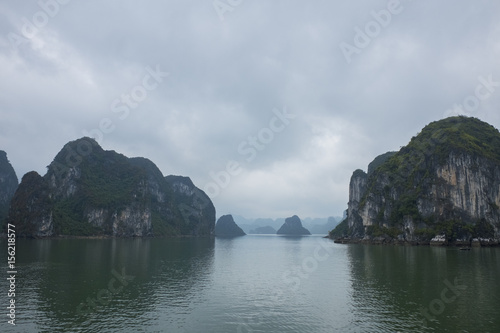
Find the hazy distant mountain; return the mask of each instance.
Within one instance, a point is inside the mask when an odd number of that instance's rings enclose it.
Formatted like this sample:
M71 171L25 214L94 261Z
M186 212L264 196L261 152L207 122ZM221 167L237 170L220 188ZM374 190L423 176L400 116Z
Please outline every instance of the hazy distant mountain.
M303 226L307 228L311 228L313 226L319 225L323 225L327 223L328 219L327 217L321 218L315 218L307 217L302 219L301 219Z
M253 223L255 219L248 219L240 215L232 215L235 222L236 223L241 226L242 225L247 224L249 225Z
M274 228L274 229L278 229L282 224L284 222L280 221L283 219L274 219L274 220L270 218L257 218L253 223L253 225L257 227L270 226Z
M337 226L340 221L340 220L337 219L333 217L329 217L326 222L326 223L321 225L317 224L310 227L309 228L312 234L327 234Z
M328 231L332 230L336 226L338 222L342 221L342 217L338 216L337 217L329 216L331 217L317 218L312 218L308 217L301 220L304 227L308 229L314 234L324 234L326 229Z
M263 227L259 227L255 229L250 230L249 234L276 234L277 230L270 226L265 226Z
M255 228L254 224L253 226L254 219L248 219L240 215L233 215L233 218L235 222L244 232L248 234L251 230Z

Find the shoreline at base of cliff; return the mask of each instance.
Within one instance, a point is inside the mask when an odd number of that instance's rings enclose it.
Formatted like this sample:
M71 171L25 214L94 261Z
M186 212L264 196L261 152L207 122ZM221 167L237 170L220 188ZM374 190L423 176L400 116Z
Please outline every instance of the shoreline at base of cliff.
M16 239L21 239L42 240L49 239L47 240L64 239L165 239L188 238L215 238L215 235L202 235L198 236L194 235L170 235L148 236L123 236L101 235L86 236L68 235L53 235L55 236L33 237L16 237ZM7 238L7 234L3 233L0 233L0 239Z
M443 240L435 241L437 240L423 241L412 241L400 240L392 238L376 237L369 238L367 237L361 239L359 238L342 237L338 238L329 238L337 244L357 244L380 245L393 245L416 246L427 246L450 247L500 247L500 240L491 238L487 239L473 239L469 241L465 240L457 240L450 242Z

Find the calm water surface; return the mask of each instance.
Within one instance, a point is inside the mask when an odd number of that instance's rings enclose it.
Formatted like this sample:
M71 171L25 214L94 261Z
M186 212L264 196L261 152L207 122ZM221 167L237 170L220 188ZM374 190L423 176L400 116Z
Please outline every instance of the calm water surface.
M231 239L123 239L87 240L17 240L16 327L7 324L8 285L5 277L0 280L0 302L2 307L0 332L329 332L500 332L500 249L474 249L465 252L454 248L339 245L317 236L295 238L258 235ZM7 278L7 240L0 239L0 273Z

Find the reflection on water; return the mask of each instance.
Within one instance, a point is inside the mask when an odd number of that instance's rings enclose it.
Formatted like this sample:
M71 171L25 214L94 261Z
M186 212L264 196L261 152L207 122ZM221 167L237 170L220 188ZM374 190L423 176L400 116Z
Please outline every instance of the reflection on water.
M348 247L348 255L350 263L352 290L352 308L356 319L355 323L361 330L367 332L374 328L399 332L497 332L500 328L500 320L497 314L500 307L500 287L498 280L500 273L499 249L474 249L470 251L460 251L456 248L386 246L373 246L353 245Z
M452 248L341 245L315 236L294 238L258 235L227 239L191 239L17 240L16 328L0 322L0 332L237 332L500 332L499 308L500 249L477 249L462 251ZM3 278L0 282L0 304L7 304L7 281ZM1 270L6 272L6 251L0 251ZM0 239L0 247L6 249L6 239Z
M158 311L158 306L165 309L186 307L196 288L210 273L210 268L213 261L214 239L197 239L193 240L179 239L106 239L102 240L62 239L60 240L17 240L18 283L16 299L19 306L18 327L19 331L38 331L42 328L52 328L56 331L69 332L98 331L97 328L107 327L109 331L122 331L124 326L131 330L149 325L158 317L151 318L151 312Z

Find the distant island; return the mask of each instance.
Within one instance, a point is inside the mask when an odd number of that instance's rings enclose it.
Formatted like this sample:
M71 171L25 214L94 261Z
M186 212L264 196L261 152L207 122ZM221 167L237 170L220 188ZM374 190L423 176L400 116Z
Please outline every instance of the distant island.
M210 199L203 191L196 187L188 177L176 176L164 176L154 163L144 158L129 158L114 151L104 151L95 140L85 137L66 144L56 156L43 177L35 172L28 172L23 178L11 200L8 215L3 225L8 222L16 225L17 236L33 238L59 236L104 236L115 237L166 236L213 236L215 224L215 209ZM0 180L13 172L6 169L4 155L0 153ZM11 178L9 190L15 186L14 182Z
M293 216L285 219L285 222L277 232L278 235L294 235L298 236L301 235L311 235L311 233L307 229L302 226L302 223L300 219L297 215Z
M349 186L348 216L328 235L338 243L412 244L421 245L494 246L499 245L500 233L500 132L492 126L475 118L460 116L452 117L430 123L406 145L397 152L389 152L379 156L368 166L368 173L358 169L353 172Z
M235 237L247 235L235 222L232 215L222 215L217 221L215 227L215 236L220 237Z

